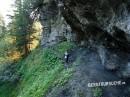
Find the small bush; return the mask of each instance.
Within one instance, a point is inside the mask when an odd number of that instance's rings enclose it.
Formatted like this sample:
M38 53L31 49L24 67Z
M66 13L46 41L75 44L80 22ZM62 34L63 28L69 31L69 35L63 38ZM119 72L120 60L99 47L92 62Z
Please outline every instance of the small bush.
M101 97L103 94L103 90L99 87L97 87L93 89L93 96L96 97Z

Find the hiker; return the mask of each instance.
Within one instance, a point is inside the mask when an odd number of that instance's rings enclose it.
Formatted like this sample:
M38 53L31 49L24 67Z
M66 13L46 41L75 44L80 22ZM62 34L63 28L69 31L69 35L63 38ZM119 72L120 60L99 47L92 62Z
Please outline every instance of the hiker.
M64 54L65 67L67 67L67 65L69 61L69 53L66 51Z
M64 55L65 62L68 63L69 59L69 53L66 51Z

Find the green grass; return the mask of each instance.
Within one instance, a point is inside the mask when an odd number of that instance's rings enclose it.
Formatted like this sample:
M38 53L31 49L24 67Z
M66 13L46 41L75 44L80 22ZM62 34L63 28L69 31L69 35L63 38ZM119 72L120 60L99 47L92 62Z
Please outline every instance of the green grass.
M63 63L62 56L63 56L65 51L71 49L73 45L70 43L64 42L52 47L44 49L43 48L39 48L31 53L27 58L18 63L18 67L17 68L18 72L17 73L22 75L21 80L17 87L11 90L14 90L12 91L7 90L5 93L4 90L6 90L6 85L8 89L12 85L7 86L7 84L6 83L5 87L0 87L0 91L1 93L3 89L3 94L0 93L0 97L43 97L54 87L60 85L60 86L65 84L69 79L72 75L73 70L72 68L68 69L65 69ZM10 96L7 95L11 94L10 95ZM9 93L6 93L7 92Z

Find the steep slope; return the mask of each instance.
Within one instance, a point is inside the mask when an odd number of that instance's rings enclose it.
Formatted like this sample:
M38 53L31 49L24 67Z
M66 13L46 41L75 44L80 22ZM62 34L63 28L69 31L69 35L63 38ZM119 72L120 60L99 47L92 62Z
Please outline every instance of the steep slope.
M39 0L39 2L35 1L34 6L29 13L33 16L32 19L35 20L39 19L43 26L43 30L41 42L42 47L35 50L26 58L13 67L14 71L10 70L10 66L4 70L1 74L2 78L9 76L8 80L0 81L0 84L2 84L2 87L0 87L0 97L94 97L92 96L98 97L102 96L107 97L120 97L124 96L129 97L130 91L129 79L130 77L130 40L129 22L130 10L130 2L127 0L109 0ZM124 82L121 86L107 87L103 87L89 88L87 84L93 82L112 81L119 81L120 80ZM69 50L70 54L69 63L70 68L64 68L63 56L65 51ZM72 41L74 41L75 41L76 45L74 49ZM15 80L11 81L13 77L16 77ZM72 42L61 42L63 41L70 41Z
M63 56L65 51L70 49L73 48L73 43L63 42L52 47L44 48L38 48L38 49L33 51L28 57L13 65L13 64L10 65L5 68L0 74L0 83L1 84L0 91L0 97L41 97L46 95L53 87L58 86L64 85L69 79L72 75L73 70L72 68L68 69L65 69L64 66Z
M45 48L37 48L39 49L33 51L27 58L21 61L16 65L12 66L15 68L8 67L8 69L6 68L3 74L7 74L5 72L10 70L10 75L4 75L6 76L10 76L8 80L4 80L4 82L1 81L2 87L0 87L0 97L94 97L92 96L98 97L102 96L107 97L116 97L129 96L130 91L129 90L130 85L129 82L129 71L128 74L126 69L128 62L126 61L130 58L128 58L128 53L125 52L121 50L116 49L115 53L114 49L102 47L102 46L98 48L94 46L82 47L84 46L76 46L75 47L73 43L63 42L56 45ZM102 87L93 87L95 88L88 87L88 83L99 82L105 82L108 81L122 81L123 83L122 85ZM70 53L68 67L64 67L64 63L63 58L64 52L68 50L69 50L69 55ZM21 79L16 79L15 76L19 76L17 77ZM118 63L119 67L115 67ZM126 76L122 73L125 72ZM105 52L103 54L103 51L107 51ZM116 68L110 68L114 66L114 67ZM14 77L14 80L10 80L13 79Z
M49 92L50 89L57 85L61 85L67 82L70 77L72 73L72 69L67 69L69 70L64 69L64 67L62 57L63 56L65 51L70 49L71 47L72 49L72 44L65 42L64 42L52 47L43 49L39 49L35 51L24 61L19 65L21 65L20 72L22 74L22 78L21 82L19 86L20 87L19 92L17 97L40 97L45 96L47 92Z
M71 55L76 57L76 58L74 66L74 72L73 76L65 86L61 87L56 87L45 97L122 97L124 96L129 97L129 93L130 93L129 89L130 83L129 85L129 80L127 80L123 78L119 75L121 71L119 70L121 69L117 69L117 71L115 71L107 70L102 63L99 50L96 48L89 48L77 47L72 53ZM122 84L122 85L113 86L99 87L88 87L88 83L108 82L116 81L122 81ZM116 61L114 62L117 63L121 66L127 65L127 63L125 63L125 60L120 60L123 58L128 58L126 53L122 52L121 52L119 58L121 59L119 60L115 59L117 58L112 59ZM113 62L111 59L108 64L112 64ZM113 56L115 54L111 52L111 55L109 56ZM120 52L117 52L116 55ZM124 85L123 83L124 81L125 83ZM108 58L107 60L104 61L108 61Z

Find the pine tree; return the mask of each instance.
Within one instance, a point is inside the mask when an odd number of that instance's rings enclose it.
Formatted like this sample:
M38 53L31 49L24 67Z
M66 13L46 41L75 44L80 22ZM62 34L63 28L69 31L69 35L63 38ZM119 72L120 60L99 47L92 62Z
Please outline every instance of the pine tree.
M30 47L33 47L33 50L36 46L37 47L35 43L34 42L34 40L37 40L37 44L39 44L37 38L38 38L40 37L35 35L38 35L34 33L38 33L42 31L42 26L41 28L40 21L38 24L38 18L36 19L35 17L35 19L30 17L31 13L33 13L35 11L34 4L35 4L33 0L16 0L15 3L15 9L14 14L15 12L14 16L10 16L12 20L12 22L10 24L10 29L11 34L15 36L16 38L16 46L19 51L24 55L27 56L32 48ZM38 13L36 12L37 13L33 16L36 17ZM39 29L38 27L39 25L40 29L41 30L36 30ZM35 46L34 48L33 43ZM37 25L37 26L35 26L33 25ZM33 36L33 40L32 38Z
M26 8L25 10L23 6L23 1L21 0L16 0L15 4L16 6L15 14L14 17L14 21L15 29L13 33L15 33L16 39L16 46L20 52L24 54L24 55L28 55L29 51L29 48L27 47L28 41L28 37L27 39L28 34L29 22L28 16L26 12Z

